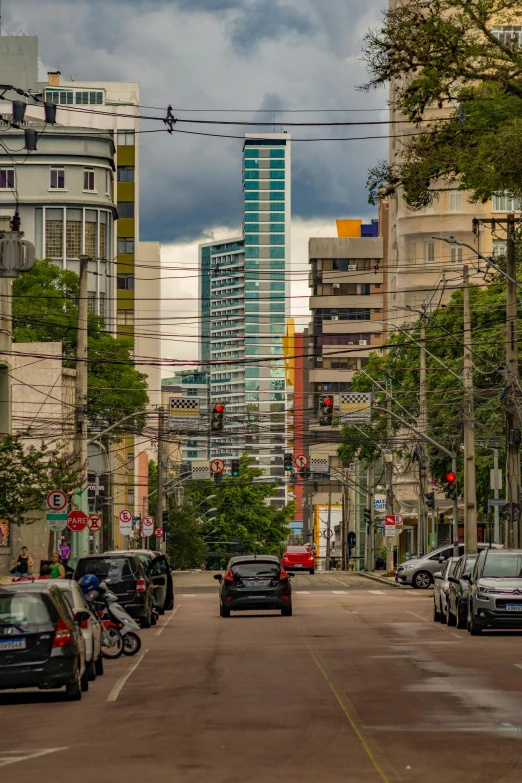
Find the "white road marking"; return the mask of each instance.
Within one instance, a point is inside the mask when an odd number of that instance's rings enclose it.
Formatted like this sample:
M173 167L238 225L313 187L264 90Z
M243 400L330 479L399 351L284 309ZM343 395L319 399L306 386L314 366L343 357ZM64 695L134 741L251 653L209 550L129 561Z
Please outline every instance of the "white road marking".
M145 656L149 649L145 649L143 653L139 654L137 660L130 666L128 670L117 682L111 691L107 699L108 702L113 702L117 700L118 696L122 689L124 685L131 675L137 668Z
M378 595L382 595L387 593L385 591L377 590L369 590L368 592L371 594Z
M297 595L298 594L304 595L308 595L311 593L308 591L295 591Z
M155 635L158 636L162 633L165 627L169 624L172 619L172 618L180 607L178 604L173 610L171 615L167 621L157 630L156 629Z
M337 595L343 595L348 593L348 591L346 590L331 590L332 594Z
M182 594L182 597L196 597L196 594Z
M326 578L336 582L343 585L344 587L348 586L346 583L341 580L338 579L331 576L327 576Z
M25 761L31 760L35 758L40 757L54 753L67 750L68 746L63 747L59 747L28 753L22 750L6 751L0 751L0 767ZM8 758L3 758L4 754L8 756Z
M522 669L522 664L514 664L515 667Z
M425 618L419 615L414 612L407 610L407 614L408 613L416 617L422 621L426 623L430 622Z

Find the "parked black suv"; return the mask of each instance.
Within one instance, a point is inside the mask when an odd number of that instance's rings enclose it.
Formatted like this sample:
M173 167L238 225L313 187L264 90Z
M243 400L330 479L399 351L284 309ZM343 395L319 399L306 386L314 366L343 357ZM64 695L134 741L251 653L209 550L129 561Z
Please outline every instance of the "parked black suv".
M32 584L26 583L17 583L0 587L0 690L20 688L56 689L65 686L67 697L72 700L80 699L82 690L88 690L85 655L85 643L79 625L84 618L82 611L74 616L64 594L58 587L37 581Z
M100 581L109 580L111 591L117 595L120 603L133 618L139 621L142 628L149 628L151 624L154 603L152 593L152 583L147 570L139 557L129 552L120 551L82 557L78 560L74 573L74 579L78 581L86 574L95 574Z
M170 566L166 556L157 551L144 549L139 549L135 550L128 550L126 553L134 554L139 557L144 565L151 580L154 586L153 595L154 606L159 614L163 615L165 611L171 611L174 607L174 589Z

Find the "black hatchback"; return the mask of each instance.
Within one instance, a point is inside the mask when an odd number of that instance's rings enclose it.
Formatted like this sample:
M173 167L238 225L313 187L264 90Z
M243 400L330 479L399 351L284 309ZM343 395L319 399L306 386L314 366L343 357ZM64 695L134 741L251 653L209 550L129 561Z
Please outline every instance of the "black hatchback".
M281 610L281 614L285 616L292 616L292 603L290 578L294 575L286 573L278 557L265 555L234 556L228 563L225 575L217 574L213 577L220 582L220 617L230 617L230 611L261 610Z
M63 592L55 586L36 581L32 584L24 583L0 586L0 690L22 688L54 689L65 686L67 697L72 700L81 699L81 691L88 689L85 655L85 645L79 624L85 619L82 611L74 616Z

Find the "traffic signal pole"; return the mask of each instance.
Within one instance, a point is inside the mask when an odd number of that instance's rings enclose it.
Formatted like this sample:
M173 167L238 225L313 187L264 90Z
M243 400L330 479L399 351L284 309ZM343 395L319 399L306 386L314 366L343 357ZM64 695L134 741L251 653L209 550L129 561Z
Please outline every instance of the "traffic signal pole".
M520 504L520 485L521 479L520 458L521 424L518 406L518 331L516 288L516 252L514 215L507 215L507 254L506 258L507 286L506 331L506 373L504 399L506 407L507 437L506 480L506 498L510 508L509 528L506 532L505 540L508 547L519 548L522 543L520 533L520 507L515 519L514 504Z
M465 549L466 553L477 553L477 518L475 472L475 442L474 419L474 399L473 380L472 345L471 319L469 285L469 266L463 265L463 272L464 289L463 294L464 303L463 316L463 340L464 344L463 363L464 403L463 407L464 431L464 527Z
M80 260L79 291L77 336L75 392L75 426L74 449L77 460L77 465L82 474L83 486L76 494L76 507L88 515L87 463L88 456L87 433L88 367L87 362L88 340L88 257L82 256ZM73 532L71 536L71 564L75 565L79 558L88 554L89 545L88 528L80 532Z

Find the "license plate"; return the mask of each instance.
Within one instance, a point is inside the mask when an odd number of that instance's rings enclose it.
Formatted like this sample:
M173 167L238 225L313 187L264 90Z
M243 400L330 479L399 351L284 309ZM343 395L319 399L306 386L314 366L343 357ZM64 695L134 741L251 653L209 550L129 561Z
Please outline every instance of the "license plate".
M26 639L21 639L19 640L0 640L0 651L8 651L22 649L26 649Z
M508 604L506 605L506 609L507 611L518 612L522 612L522 604Z
M265 588L269 586L270 582L270 580L259 580L257 581L247 582L243 583L243 586L252 589Z
M291 567L299 568L303 567L301 563L296 563Z

